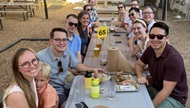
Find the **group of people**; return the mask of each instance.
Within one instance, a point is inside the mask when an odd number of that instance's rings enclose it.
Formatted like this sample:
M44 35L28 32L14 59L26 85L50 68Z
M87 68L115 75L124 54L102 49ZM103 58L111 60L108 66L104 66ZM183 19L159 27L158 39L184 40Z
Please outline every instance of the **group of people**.
M138 83L143 84L149 85L147 89L152 100L154 107L159 108L184 108L188 97L188 90L186 73L183 59L179 52L173 47L169 43L169 26L162 22L156 22L154 19L154 13L153 9L149 6L145 6L142 12L139 8L139 0L131 0L131 9L127 12L123 4L118 4L118 8L119 14L118 21L122 23L121 27L130 32L127 32L131 56L137 56L139 58L134 67L137 78ZM147 65L152 79L152 83L144 76L143 71Z
M90 38L89 31L94 27L99 26L99 22L98 15L95 8L96 0L89 0L89 4L85 5L83 9L78 15L70 14L66 16L65 28L53 28L50 33L49 40L50 46L36 53L31 48L19 48L12 58L12 69L14 78L4 93L3 100L4 108L50 108L63 108L68 97L72 82L67 81L72 78L67 76L71 75L76 76L81 72L87 71L92 72L104 72L104 70L100 68L92 68L82 64ZM143 10L139 10L139 0L131 0L131 8L128 13L122 3L118 4L119 15L118 20L123 28L130 31L128 34L130 35L129 40L130 52L133 57L139 54L139 58L134 67L138 78L138 83L150 85L147 88L153 103L154 107L161 108L184 108L188 97L188 91L186 73L183 58L177 50L168 43L169 35L169 28L164 22L155 22L154 17L154 12L150 7L146 6ZM143 74L143 69L147 65L153 80L151 84Z

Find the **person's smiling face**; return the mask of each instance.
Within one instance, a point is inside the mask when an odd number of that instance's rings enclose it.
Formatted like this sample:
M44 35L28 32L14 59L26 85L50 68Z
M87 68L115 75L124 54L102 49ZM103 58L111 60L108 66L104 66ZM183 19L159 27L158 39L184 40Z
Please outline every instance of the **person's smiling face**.
M80 20L82 27L87 27L90 21L89 15L88 14L84 14L79 20Z
M141 16L138 15L140 14L135 11L136 10L131 10L129 14L129 16L132 21L133 22Z
M151 46L154 50L158 50L163 49L165 45L168 38L168 36L166 35L164 30L160 28L156 27L152 28L152 30L150 32L149 37L149 41ZM162 39L160 39L159 40L158 35L162 37ZM153 37L155 38L152 38Z
M33 52L32 52L28 50L26 50L19 58L18 63L19 67L18 68L21 73L26 79L30 80L34 78L36 75L37 77L38 72L37 70L39 61L38 60Z

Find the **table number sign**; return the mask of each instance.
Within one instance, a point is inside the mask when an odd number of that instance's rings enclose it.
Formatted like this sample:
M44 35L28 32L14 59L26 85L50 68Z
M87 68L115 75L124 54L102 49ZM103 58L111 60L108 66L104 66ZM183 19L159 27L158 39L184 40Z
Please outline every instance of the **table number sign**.
M98 38L102 39L106 37L107 37L108 31L108 30L107 26L102 26L98 27L98 29L97 34Z

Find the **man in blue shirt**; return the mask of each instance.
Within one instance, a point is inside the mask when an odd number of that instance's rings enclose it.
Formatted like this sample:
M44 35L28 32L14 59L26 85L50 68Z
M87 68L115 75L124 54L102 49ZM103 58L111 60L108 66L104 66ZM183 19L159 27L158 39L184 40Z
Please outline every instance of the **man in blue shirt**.
M77 59L79 63L83 62L81 60L81 51L80 53L81 49L81 41L80 37L76 34L75 33L77 29L76 26L77 28L78 23L78 19L76 15L74 14L69 14L68 16L67 14L66 21L66 30L68 34L68 42L67 40L68 44L68 47L73 54Z
M38 52L37 55L40 60L41 61L46 63L50 65L52 69L50 75L50 79L49 83L55 88L59 97L59 108L67 99L67 97L64 92L65 92L64 89L71 85L68 84L65 80L66 77L68 72L68 68L74 69L78 71L82 71L97 72L104 72L104 70L100 68L92 68L78 62L78 61L67 47L68 43L67 44L67 39L68 35L66 30L62 28L54 28L50 33L50 37L49 42L50 40L50 46Z

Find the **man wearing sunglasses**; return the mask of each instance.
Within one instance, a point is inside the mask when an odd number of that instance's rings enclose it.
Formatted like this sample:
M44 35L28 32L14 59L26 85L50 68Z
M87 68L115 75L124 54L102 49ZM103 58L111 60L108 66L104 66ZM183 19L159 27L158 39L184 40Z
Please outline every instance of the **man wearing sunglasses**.
M142 84L146 84L149 85L147 89L152 100L154 107L159 108L184 108L188 97L188 91L186 73L183 59L179 52L173 47L167 43L167 39L169 38L169 28L165 23L161 22L158 22L154 24L150 30L149 38L150 46L145 51L139 60L136 62L135 67L135 71L137 75L138 79L137 78L138 83ZM152 78L153 82L150 84L147 79L143 75L143 71L144 67L148 64L150 74Z
M80 37L76 34L75 33L77 29L78 21L78 17L74 14L69 14L68 16L67 14L66 21L66 25L65 23L66 27L66 30L68 34L68 42L67 40L68 44L68 47L72 53L77 59L80 64L82 62L81 55L81 51L80 53L81 47L81 41Z
M131 8L138 8L139 9L139 12L139 16L140 14L139 18L142 19L142 10L140 10L139 7L140 9L139 0L131 0L131 3L130 4ZM126 14L126 17L124 22L125 24L125 29L127 30L131 30L131 23L129 15L129 14L130 13Z
M55 28L50 32L50 36L49 43L50 41L50 46L38 52L37 55L40 61L41 61L50 65L52 69L50 74L50 78L49 83L56 89L59 99L59 108L67 99L67 95L70 94L66 92L65 89L70 88L71 85L65 81L65 79L68 73L68 68L73 69L84 72L84 71L95 72L104 72L104 70L100 68L92 68L84 65L78 62L78 61L67 47L68 46L67 37L68 39L68 34L66 30L62 28Z

